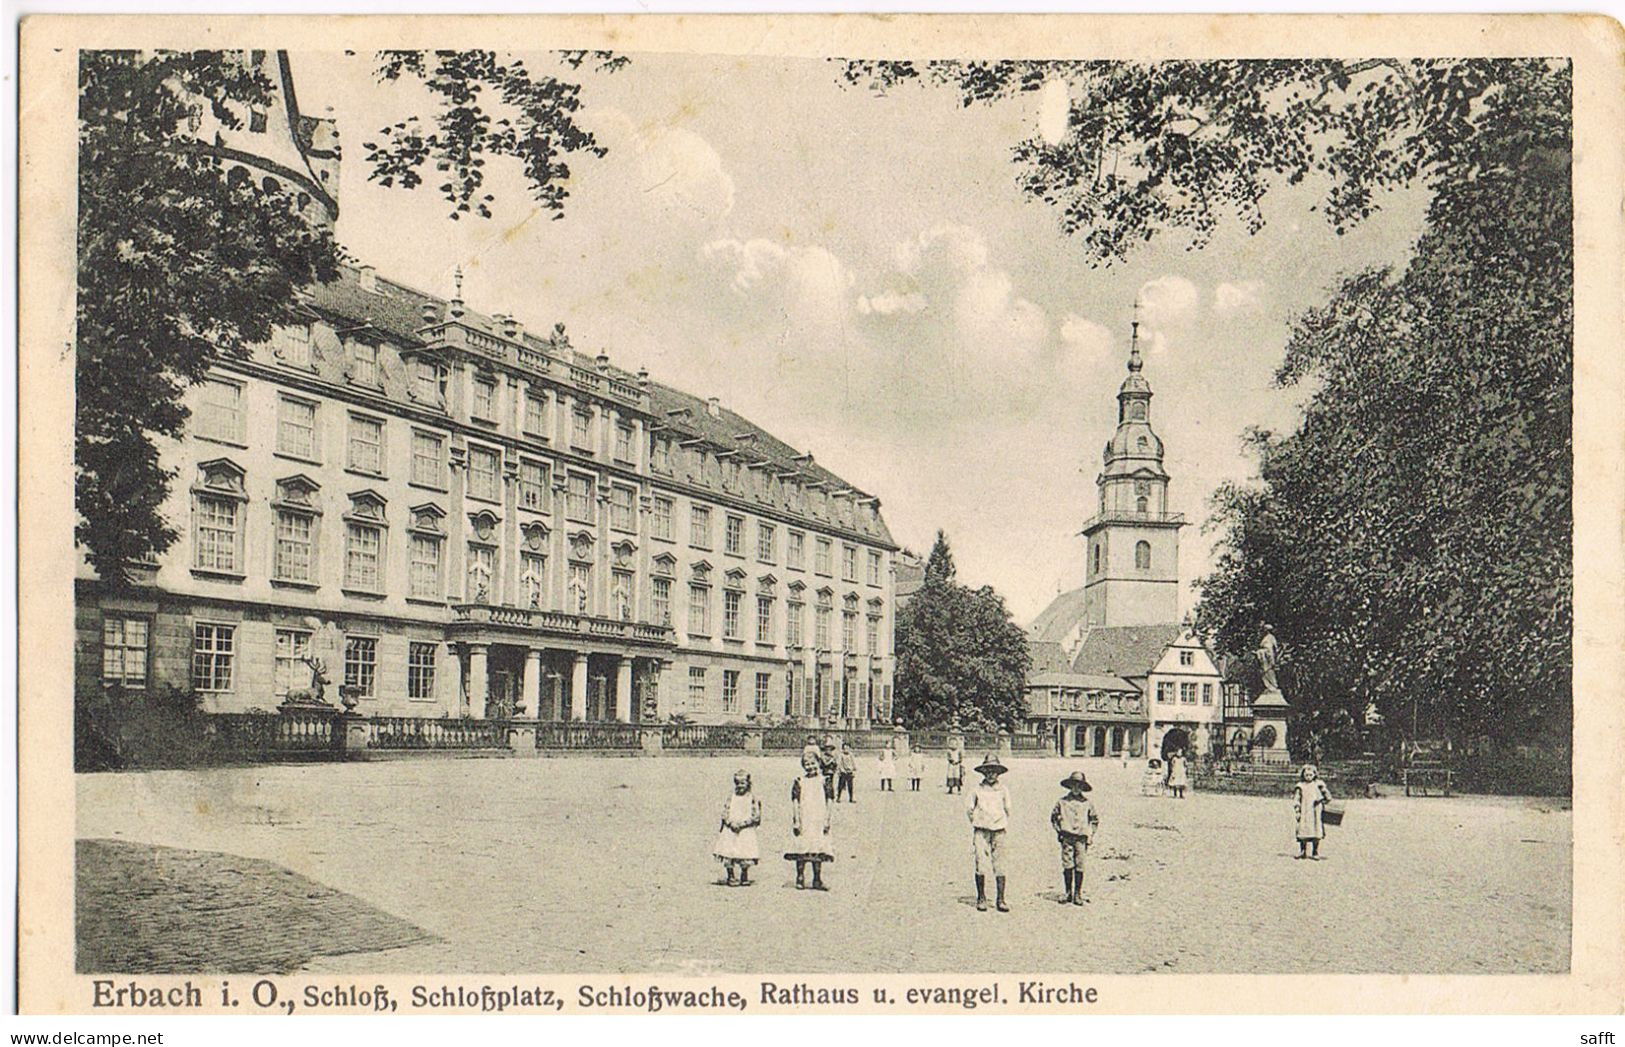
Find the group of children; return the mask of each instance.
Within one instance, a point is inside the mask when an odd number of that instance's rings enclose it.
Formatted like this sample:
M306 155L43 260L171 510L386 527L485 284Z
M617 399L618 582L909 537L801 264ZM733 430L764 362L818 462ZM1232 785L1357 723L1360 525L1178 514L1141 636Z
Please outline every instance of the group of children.
M797 889L829 890L823 879L823 864L834 861L831 833L833 805L842 790L850 794L848 751L834 761L835 783L824 750L811 738L801 757L802 774L791 785L792 848L783 857L795 864ZM1012 816L1008 788L999 780L1008 769L992 754L974 769L983 776L966 801L966 812L972 828L977 910L988 910L987 880L993 879L997 911L1008 912L1003 842ZM1087 794L1092 788L1083 774L1075 771L1060 783L1068 792L1055 804L1050 820L1060 845L1065 895L1062 903L1083 904L1083 860L1098 825L1098 817ZM761 823L761 804L751 793L751 775L741 770L734 775L733 790L723 808L714 855L724 865L727 886L748 885L750 869L760 858L756 829ZM956 749L950 753L947 783L950 794L963 789L963 754ZM916 751L908 762L912 790L917 792L924 773L924 757ZM888 747L882 754L882 791L888 791L892 776L883 771L895 762Z
M892 792L897 770L895 755L891 746L884 747L877 758L879 787L880 791ZM923 753L916 750L905 759L904 768L910 784L910 791L919 792L926 769L926 762Z

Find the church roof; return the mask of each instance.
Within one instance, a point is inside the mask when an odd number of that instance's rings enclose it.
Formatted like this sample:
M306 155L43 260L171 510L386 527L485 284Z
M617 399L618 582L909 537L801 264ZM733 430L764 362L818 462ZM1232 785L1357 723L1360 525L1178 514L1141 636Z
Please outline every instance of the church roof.
M1085 605L1084 589L1080 588L1057 595L1028 627L1029 643L1056 642L1066 637L1083 617Z
M1033 682L1037 676L1058 673L1070 673L1071 663L1061 643L1051 641L1035 641L1029 643L1029 649L1031 664L1029 683Z
M1166 647L1179 638L1183 627L1176 621L1149 625L1089 628L1071 668L1074 673L1120 676L1130 678L1147 675L1157 663Z
M1131 693L1138 693L1139 688L1122 677L1109 675L1084 674L1069 672L1042 672L1028 677L1027 687L1058 687Z

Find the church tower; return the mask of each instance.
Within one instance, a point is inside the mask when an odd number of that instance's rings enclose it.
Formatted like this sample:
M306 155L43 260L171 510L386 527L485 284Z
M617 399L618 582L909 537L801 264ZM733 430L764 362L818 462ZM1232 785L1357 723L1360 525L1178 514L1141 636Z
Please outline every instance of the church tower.
M1094 626L1131 626L1178 622L1178 533L1185 523L1183 514L1169 512L1167 500L1169 477L1163 467L1163 444L1150 425L1151 386L1142 374L1143 362L1138 345L1138 317L1133 323L1127 376L1120 388L1117 430L1105 447L1103 468L1097 479L1099 494L1097 514L1086 522L1081 533L1087 542L1084 595L1085 623Z

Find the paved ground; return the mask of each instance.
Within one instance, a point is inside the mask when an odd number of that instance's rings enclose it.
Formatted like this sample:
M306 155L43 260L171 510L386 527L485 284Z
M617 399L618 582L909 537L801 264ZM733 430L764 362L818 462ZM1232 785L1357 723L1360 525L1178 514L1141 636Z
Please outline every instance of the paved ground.
M229 855L110 840L80 840L77 847L76 905L76 966L81 973L124 972L159 973L232 972L283 973L299 969L316 956L330 953L385 950L430 941L429 936L405 921L269 862Z
M1010 914L974 911L969 830L960 798L944 796L938 758L923 793L877 793L870 760L864 762L858 805L837 807L831 893L798 892L781 853L789 843L788 794L795 758L443 760L80 776L77 814L79 837L119 839L264 859L410 921L434 939L385 952L315 956L306 970L410 972L743 971L1424 972L1553 972L1569 966L1572 818L1567 808L1536 801L1465 798L1348 800L1346 824L1331 829L1321 863L1294 861L1289 800L1196 794L1183 801L1138 795L1138 770L1107 761L1017 760L1009 778L1014 806ZM1046 820L1064 774L1075 766L1088 772L1103 824L1086 874L1091 905L1062 908L1058 853ZM752 771L765 813L759 882L744 890L723 887L709 850L734 768Z

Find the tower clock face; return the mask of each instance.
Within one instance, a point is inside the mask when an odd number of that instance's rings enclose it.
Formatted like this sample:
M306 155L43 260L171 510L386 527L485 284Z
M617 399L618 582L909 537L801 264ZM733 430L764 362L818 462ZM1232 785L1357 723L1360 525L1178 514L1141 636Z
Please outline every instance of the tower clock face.
M1150 485L1149 481L1143 480L1137 480L1134 485L1135 493L1142 496L1150 494Z

